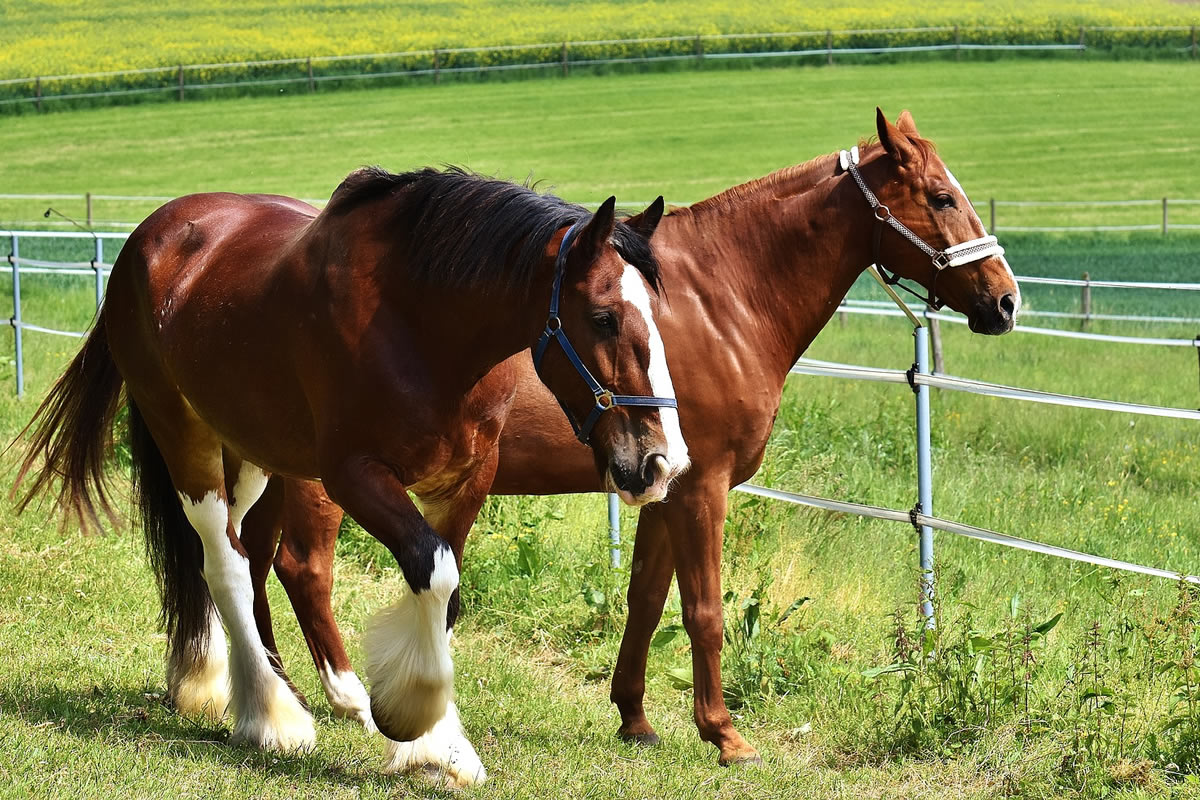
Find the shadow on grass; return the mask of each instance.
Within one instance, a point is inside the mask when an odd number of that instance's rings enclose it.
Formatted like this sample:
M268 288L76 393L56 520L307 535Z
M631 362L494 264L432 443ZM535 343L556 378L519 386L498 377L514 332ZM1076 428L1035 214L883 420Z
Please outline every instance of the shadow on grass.
M282 755L228 744L229 729L225 723L213 723L179 715L151 688L136 689L125 686L94 686L90 690L22 682L0 689L0 715L24 721L33 728L50 728L84 740L97 740L130 746L134 751L155 747L166 757L216 766L257 769L272 777L321 781L352 789L372 782L385 790L399 788L407 779L428 792L431 788L415 779L382 775L379 771L379 756L348 753L344 746L322 751L319 743L314 753Z

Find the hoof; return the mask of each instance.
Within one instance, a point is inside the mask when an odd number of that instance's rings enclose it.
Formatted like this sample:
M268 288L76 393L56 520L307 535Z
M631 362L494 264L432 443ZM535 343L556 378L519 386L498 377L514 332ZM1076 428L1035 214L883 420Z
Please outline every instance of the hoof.
M486 772L476 752L462 730L455 705L451 702L447 707L446 714L429 733L415 741L401 743L393 741L387 742L383 773L388 774L417 773L437 788L463 789L486 781Z
M649 747L659 745L661 742L659 735L653 731L636 733L618 732L618 737L623 741L629 744L637 746L645 746Z
M249 746L257 749L289 753L308 751L315 747L316 740L315 727L311 715L299 702L284 682L280 679L275 685L265 708L253 713L239 714L235 707L234 711L237 721L230 739L230 743Z
M733 754L729 756L722 755L719 759L719 764L724 767L762 767L764 762L759 754L752 749L747 752L741 752Z

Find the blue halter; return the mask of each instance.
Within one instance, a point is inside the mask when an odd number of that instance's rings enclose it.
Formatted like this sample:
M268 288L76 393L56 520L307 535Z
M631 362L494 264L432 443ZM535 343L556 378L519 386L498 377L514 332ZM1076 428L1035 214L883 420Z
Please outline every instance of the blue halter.
M565 355L592 392L595 398L595 404L581 426L562 400L558 401L571 424L578 439L585 445L589 444L590 434L596 423L604 412L616 406L628 406L670 408L677 408L677 399L649 396L616 395L602 386L593 376L570 343L563 329L559 311L560 294L569 249L586 222L581 221L574 224L563 237L557 254L549 315L545 328L533 349L534 366L540 377L540 365L551 341L558 341Z

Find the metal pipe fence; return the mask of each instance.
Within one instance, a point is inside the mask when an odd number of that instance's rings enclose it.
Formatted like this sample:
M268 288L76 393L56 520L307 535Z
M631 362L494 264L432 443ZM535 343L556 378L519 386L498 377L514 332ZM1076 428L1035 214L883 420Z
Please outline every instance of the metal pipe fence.
M910 523L919 534L919 554L923 591L921 606L928 625L933 625L933 529L940 530L979 540L1054 556L1159 577L1200 583L1200 577L1074 551L933 516L930 388L1069 407L1195 421L1200 421L1200 411L1067 395L935 374L929 367L929 330L920 320L942 320L966 324L960 316L928 311L913 312L891 293L900 308L884 308L876 301L845 301L840 312L907 317L914 325L914 362L911 371L857 366L802 358L790 369L793 374L909 385L915 395L917 446L917 503L909 510L887 509L744 484L738 490L783 501L886 520ZM123 234L0 231L10 242L9 266L12 281L14 338L17 395L24 395L23 332L28 331L73 337L84 337L84 332L58 330L26 322L22 316L20 274L93 275L97 310L103 302L104 281L112 266L104 261L104 241L124 239ZM88 262L57 262L20 256L20 239L64 238L93 240L94 258ZM1015 330L1098 341L1157 346L1190 346L1200 351L1200 340L1118 336L1081 332L1019 327ZM1090 285L1117 289L1200 290L1200 284L1115 281L1089 281ZM620 566L620 518L616 495L608 495L608 511L611 566ZM1078 285L1086 282L1048 278L1018 278L1020 282ZM1130 317L1140 321L1156 318Z
M0 108L31 104L39 110L56 101L162 94L183 101L192 93L223 89L296 85L311 93L330 83L427 78L438 84L444 74L485 74L504 71L551 70L568 77L572 67L677 62L703 65L705 61L788 59L829 64L847 57L953 52L957 60L965 53L1115 51L1128 46L1197 59L1197 26L1063 26L1045 27L952 25L902 28L811 30L807 31L688 35L491 45L474 47L440 47L393 52L277 58L218 63L177 64L134 69L7 78L0 81L0 98ZM357 71L343 67L358 62Z

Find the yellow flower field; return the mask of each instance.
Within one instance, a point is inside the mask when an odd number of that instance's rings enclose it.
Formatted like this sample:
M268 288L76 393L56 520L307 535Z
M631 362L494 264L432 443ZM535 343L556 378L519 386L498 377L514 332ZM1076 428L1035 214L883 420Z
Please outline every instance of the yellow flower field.
M205 0L189 5L127 0L119 5L99 0L46 0L0 5L0 79L231 61L387 52L473 46L654 36L950 25L999 27L1009 32L1023 28L1056 29L1073 32L1079 26L1193 25L1200 21L1200 10L1195 5L1168 1L1101 0L1085 6L1060 0L994 2L933 0L916 6L891 0L864 0L849 6L829 0L810 2L747 3L728 0L568 2L564 0L449 0L439 3L330 0L317 8L311 3L283 0L268 5L222 0ZM603 57L621 55L620 44L606 47Z

